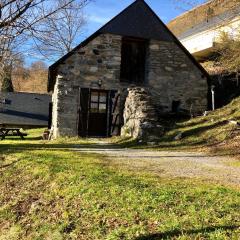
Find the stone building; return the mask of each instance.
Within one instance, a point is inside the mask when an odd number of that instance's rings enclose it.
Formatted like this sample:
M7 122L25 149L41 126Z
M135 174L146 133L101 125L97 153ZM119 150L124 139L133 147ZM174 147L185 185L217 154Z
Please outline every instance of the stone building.
M55 63L49 69L49 77L48 90L53 92L52 130L54 138L61 136L110 136L120 134L121 128L124 123L124 107L129 91L133 94L132 89L149 94L146 101L141 100L141 106L151 101L151 108L155 108L155 112L163 114L174 111L199 112L206 110L207 105L208 75L205 71L143 0L137 0L78 46ZM148 106L142 106L145 110L140 112L148 111ZM139 118L132 113L131 118Z

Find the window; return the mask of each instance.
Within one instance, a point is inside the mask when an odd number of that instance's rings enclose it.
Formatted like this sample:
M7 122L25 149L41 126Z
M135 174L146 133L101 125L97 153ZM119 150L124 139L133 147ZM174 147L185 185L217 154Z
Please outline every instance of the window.
M138 83L144 83L145 75L146 50L147 43L146 40L140 39L127 38L123 38L122 40L121 59L121 67L120 80L121 82Z
M172 112L177 113L181 110L180 109L181 101L172 101Z
M107 92L99 91L92 91L91 94L90 111L93 113L106 113L107 109Z

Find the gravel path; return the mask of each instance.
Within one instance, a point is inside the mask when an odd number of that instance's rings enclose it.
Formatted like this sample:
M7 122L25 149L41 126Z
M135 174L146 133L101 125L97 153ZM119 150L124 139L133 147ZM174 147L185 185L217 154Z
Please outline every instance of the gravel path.
M231 166L229 163L233 162L234 160L225 156L211 156L205 153L193 152L158 151L153 151L138 149L121 149L108 145L100 144L95 148L78 148L74 151L85 152L90 152L106 155L106 164L114 165L118 165L122 167L126 167L132 170L137 171L141 170L153 173L162 176L192 178L198 178L217 182L221 184L228 184L236 186L240 186L240 167Z

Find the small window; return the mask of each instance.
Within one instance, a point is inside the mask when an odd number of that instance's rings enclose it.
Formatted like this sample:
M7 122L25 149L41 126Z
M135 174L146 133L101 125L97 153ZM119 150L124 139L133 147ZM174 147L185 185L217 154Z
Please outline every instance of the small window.
M177 113L181 110L180 109L181 101L173 101L172 104L172 112Z
M99 112L103 113L106 112L106 103L102 104L99 104Z
M136 83L144 83L145 77L145 72L146 52L146 48L147 44L146 40L140 39L128 38L124 38L122 39L121 60L121 65L120 80L121 82Z

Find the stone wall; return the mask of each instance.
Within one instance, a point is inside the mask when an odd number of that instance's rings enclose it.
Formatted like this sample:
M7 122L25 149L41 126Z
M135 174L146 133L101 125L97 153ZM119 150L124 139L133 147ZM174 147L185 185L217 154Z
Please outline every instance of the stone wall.
M59 75L57 79L52 97L53 106L52 119L52 133L54 138L61 136L78 136L78 112L79 108L78 103L79 89L70 85L66 84L67 81L61 76Z
M56 81L53 97L53 137L64 136L78 136L79 96L80 88L86 88L110 90L116 90L121 93L121 108L118 112L123 112L124 105L127 94L127 88L139 86L138 85L125 83L120 82L121 51L121 36L109 34L102 34L91 41L84 47L78 50L69 57L63 63L58 66L57 75L62 77ZM207 104L207 79L202 77L202 72L198 69L184 52L174 43L151 40L149 44L146 62L146 77L145 82L142 86L150 89L155 107L161 113L172 111L172 101L181 101L181 107L189 111L192 106L195 111L202 111L206 110Z
M147 83L155 97L155 102L160 112L168 112L172 110L172 101L180 101L180 108L189 111L191 110L196 113L207 109L207 93L208 89L207 80L199 69L189 58L178 45L173 42L162 42L153 40L150 42L147 61Z
M62 64L60 64L58 68L58 72L65 80L67 85L75 86L79 86L89 88L99 88L99 81L101 81L101 89L118 89L119 87L120 70L121 56L121 36L114 35L108 34L102 34L97 37L91 41L84 47L78 50L72 55Z
M128 95L126 99L124 111L124 123L121 134L124 136L130 136L134 138L143 140L148 141L159 139L164 132L163 128L159 123L158 119L158 115L154 106L152 103L152 98L150 93L148 89L144 88L128 88Z
M94 39L85 46L72 55L63 63L58 66L57 75L61 76L56 82L53 95L53 122L52 126L53 132L53 138L57 138L59 136L77 136L78 134L79 101L80 88L106 89L111 90L118 90L120 84L119 80L120 76L121 50L121 36L107 34L103 34ZM100 82L102 86L98 86Z

